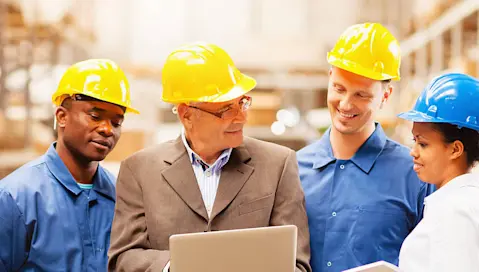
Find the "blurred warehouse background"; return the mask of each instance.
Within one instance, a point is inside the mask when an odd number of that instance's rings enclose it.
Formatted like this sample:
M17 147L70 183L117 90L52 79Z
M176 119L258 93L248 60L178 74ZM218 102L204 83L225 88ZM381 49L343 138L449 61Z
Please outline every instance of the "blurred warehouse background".
M477 77L479 69L479 0L231 0L0 0L0 178L26 162L44 153L54 139L53 122L53 109L50 99L63 72L72 63L88 58L110 58L118 63L128 74L132 90L133 105L141 110L141 116L128 115L119 144L102 164L116 173L121 160L140 149L178 136L181 126L171 111L171 107L161 102L161 68L168 53L179 45L200 40L216 43L228 51L241 71L256 78L259 84L252 94L254 100L245 134L250 136L288 146L296 150L319 137L330 124L326 103L328 72L326 56L343 30L351 24L369 21L381 22L400 40L402 53L402 80L395 84L395 91L378 120L393 139L409 145L410 125L395 118L396 113L411 107L419 92L431 78L446 71L460 71Z

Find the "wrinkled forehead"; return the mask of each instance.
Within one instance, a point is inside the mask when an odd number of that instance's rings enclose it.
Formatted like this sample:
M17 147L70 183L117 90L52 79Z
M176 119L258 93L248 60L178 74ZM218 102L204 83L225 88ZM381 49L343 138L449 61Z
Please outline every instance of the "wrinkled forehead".
M242 96L235 99L227 101L221 102L194 102L188 103L189 106L202 107L200 108L211 109L220 109L237 104L241 101L240 100L244 98L244 96Z

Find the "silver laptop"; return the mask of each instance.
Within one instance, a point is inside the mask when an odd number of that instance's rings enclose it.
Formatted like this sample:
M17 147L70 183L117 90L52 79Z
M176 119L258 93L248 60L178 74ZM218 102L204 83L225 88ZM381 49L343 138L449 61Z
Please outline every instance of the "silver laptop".
M246 272L291 272L295 271L296 257L297 235L297 227L293 225L220 231L174 235L170 237L170 272Z

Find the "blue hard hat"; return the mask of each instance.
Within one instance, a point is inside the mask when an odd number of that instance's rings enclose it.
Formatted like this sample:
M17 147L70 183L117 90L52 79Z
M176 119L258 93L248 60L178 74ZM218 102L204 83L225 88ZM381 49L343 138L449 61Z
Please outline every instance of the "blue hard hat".
M447 123L476 130L479 130L479 80L467 75L459 73L448 73L437 77L430 82L422 92L416 101L414 108L410 111L399 114L398 117L404 119L415 122Z

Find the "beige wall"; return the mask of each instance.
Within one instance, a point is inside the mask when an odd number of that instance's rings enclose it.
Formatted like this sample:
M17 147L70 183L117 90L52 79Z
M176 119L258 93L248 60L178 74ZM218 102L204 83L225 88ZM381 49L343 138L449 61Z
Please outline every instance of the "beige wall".
M325 65L325 53L345 28L356 20L355 1L342 0L330 1L308 0L245 0L241 1L207 0L200 1L192 0L136 0L134 5L132 0L103 0L95 2L96 12L95 20L98 42L93 54L111 57L119 61L161 66L169 51L183 43L200 40L205 40L220 44L227 49L239 65L248 66L268 66L273 67L292 64ZM347 5L348 9L337 10L340 4Z

